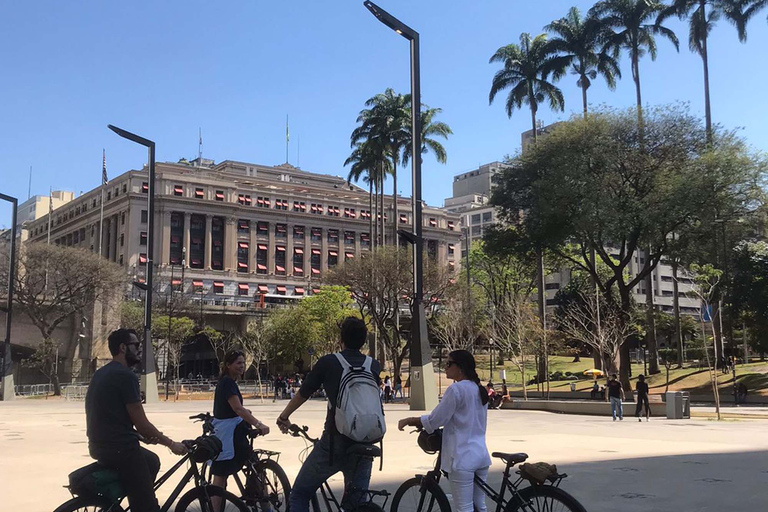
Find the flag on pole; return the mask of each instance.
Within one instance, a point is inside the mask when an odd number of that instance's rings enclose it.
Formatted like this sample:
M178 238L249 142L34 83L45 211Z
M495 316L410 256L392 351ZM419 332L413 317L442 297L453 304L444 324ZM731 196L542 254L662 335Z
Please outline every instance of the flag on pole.
M108 178L107 174L106 161L105 151L103 148L103 165L102 180L102 184L105 185L108 183Z

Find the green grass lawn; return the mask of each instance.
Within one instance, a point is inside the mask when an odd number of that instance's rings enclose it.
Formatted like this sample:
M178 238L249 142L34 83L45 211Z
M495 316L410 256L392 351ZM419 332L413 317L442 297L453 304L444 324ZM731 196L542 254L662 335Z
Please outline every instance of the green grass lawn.
M549 364L550 373L561 372L570 372L579 377L579 381L550 381L550 389L556 391L569 390L570 382L575 382L577 391L588 391L592 386L592 378L583 375L584 371L593 368L594 364L592 358L582 358L577 362L573 362L573 356L551 356ZM669 391L685 390L694 393L711 393L709 371L705 368L669 369ZM737 381L745 383L750 393L768 394L768 361L737 365ZM521 371L509 361L505 361L504 367L506 371L507 384L510 389L522 390ZM662 365L660 373L647 378L652 393L663 393L666 388L666 369ZM488 382L490 374L489 358L487 354L476 355L479 376L483 382ZM732 375L719 372L718 383L721 394L730 394L733 385ZM526 364L525 373L526 380L530 380L535 374L535 364L532 360ZM643 364L631 364L633 377L644 372ZM494 360L494 374L491 380L498 383L498 366ZM537 385L530 385L527 390L535 390ZM597 380L602 384L605 378ZM633 378L633 387L637 378Z

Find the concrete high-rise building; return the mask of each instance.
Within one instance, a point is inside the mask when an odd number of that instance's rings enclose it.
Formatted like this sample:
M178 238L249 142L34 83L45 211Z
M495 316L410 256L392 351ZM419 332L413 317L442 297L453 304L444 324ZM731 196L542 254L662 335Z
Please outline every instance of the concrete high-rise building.
M17 212L17 235L21 233L22 224L36 220L43 216L48 214L51 205L54 210L74 200L75 196L75 192L58 190L51 192L50 196L46 195L36 195L29 198L29 199L18 205Z

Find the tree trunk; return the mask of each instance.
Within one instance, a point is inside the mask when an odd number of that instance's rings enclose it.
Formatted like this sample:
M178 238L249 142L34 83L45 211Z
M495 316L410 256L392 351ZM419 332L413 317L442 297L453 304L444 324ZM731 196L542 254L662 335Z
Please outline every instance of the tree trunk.
M588 114L587 90L587 88L585 84L585 78L586 77L582 76L582 85L581 89L582 89L583 110L584 118L587 118Z
M701 55L703 63L704 79L705 107L705 122L707 143L712 145L713 137L712 119L710 95L709 73L708 54L708 41L707 28L704 26L702 33L702 51ZM705 25L707 21L706 14L706 0L700 0L700 9L702 10L703 18Z
M393 236L393 242L396 248L399 248L399 238L397 234L399 220L397 199L398 195L397 184L397 157L394 151L392 155L393 167L393 230L392 228ZM415 234L415 225L412 230Z
M642 105L641 87L639 67L639 58L635 53L632 57L632 66L633 78L635 83L636 89L637 115L638 121L638 134L641 146L642 147L644 143L644 125Z
M645 277L646 295L646 321L647 325L646 340L646 346L649 352L648 373L652 375L660 373L658 361L658 356L656 335L655 316L653 272L651 272ZM650 250L649 248L646 253L646 259L649 260Z
M373 229L373 219L376 218L372 215L373 211L373 181L371 176L369 174L369 211L368 209L369 217L369 240L374 240L371 243L375 245L375 239Z
M381 246L386 246L385 223L385 212L384 195L385 197L384 187L385 179L383 171L383 164L380 170L380 193L379 197L380 205L380 213L381 217L380 222L380 228Z
M677 367L682 369L684 361L683 353L684 351L684 343L682 335L680 311L678 274L679 263L676 259L672 261L673 283L673 308L675 332L675 340L677 348Z

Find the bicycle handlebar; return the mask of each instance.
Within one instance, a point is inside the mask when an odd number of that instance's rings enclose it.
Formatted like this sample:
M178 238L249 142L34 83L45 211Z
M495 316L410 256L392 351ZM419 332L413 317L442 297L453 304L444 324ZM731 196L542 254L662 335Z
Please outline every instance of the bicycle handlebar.
M318 439L313 438L308 435L308 426L303 426L301 427L295 424L291 424L288 428L288 434L294 437L302 437L307 440L313 443L313 444L318 442Z

